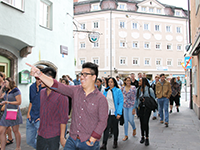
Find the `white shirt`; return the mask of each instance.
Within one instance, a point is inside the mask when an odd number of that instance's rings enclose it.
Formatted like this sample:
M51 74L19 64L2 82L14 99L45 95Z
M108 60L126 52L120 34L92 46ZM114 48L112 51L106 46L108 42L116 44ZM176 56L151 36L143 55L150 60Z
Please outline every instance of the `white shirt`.
M111 115L115 115L114 111L115 113L115 109L114 102L112 92L111 90L108 90L107 95L108 107L109 105L109 110L111 113Z

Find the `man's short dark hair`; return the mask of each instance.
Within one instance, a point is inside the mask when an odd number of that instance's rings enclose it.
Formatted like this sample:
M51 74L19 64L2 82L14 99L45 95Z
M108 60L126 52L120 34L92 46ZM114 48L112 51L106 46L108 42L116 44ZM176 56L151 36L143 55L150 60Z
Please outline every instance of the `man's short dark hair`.
M96 79L95 82L97 80L98 74L98 65L95 64L90 62L87 62L82 65L82 69L87 68L91 69L91 74L96 75Z
M161 75L160 73L160 77L165 76L165 74L163 72Z
M116 76L116 78L119 78L119 76Z
M47 67L41 70L45 75L50 76L55 79L56 75L56 71L52 68L51 67Z

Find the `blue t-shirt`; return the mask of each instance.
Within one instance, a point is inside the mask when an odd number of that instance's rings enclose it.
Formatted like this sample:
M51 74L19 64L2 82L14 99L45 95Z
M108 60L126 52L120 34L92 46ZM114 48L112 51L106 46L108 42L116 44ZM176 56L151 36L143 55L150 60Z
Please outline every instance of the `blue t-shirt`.
M37 91L36 83L33 83L30 87L30 98L29 96L30 100L30 103L32 103L32 107L30 112L31 120L31 121L34 120L34 121L38 119L39 117L40 119L40 92L42 88L40 84L39 89L39 91Z
M79 80L75 79L73 81L75 86L76 85L80 85L81 83L79 78Z

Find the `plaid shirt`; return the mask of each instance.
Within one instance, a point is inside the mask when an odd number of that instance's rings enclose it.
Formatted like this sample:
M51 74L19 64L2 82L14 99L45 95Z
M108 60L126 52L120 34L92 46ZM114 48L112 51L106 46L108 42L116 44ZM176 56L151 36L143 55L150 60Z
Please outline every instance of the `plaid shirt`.
M50 138L61 135L60 134L60 124L67 124L68 118L68 97L56 92L52 90L48 97L47 94L46 88L44 89L42 89L40 93L40 126L38 131L38 135L42 136L44 138Z
M92 136L93 137L99 141L103 132L107 125L108 113L108 104L106 99L103 95L97 88L92 92L86 96L86 95L81 85L73 86L68 86L58 82L54 79L54 83L51 88L59 92L72 98L72 117L70 129L70 135L75 141L77 137L78 134L80 136L81 142L86 141Z

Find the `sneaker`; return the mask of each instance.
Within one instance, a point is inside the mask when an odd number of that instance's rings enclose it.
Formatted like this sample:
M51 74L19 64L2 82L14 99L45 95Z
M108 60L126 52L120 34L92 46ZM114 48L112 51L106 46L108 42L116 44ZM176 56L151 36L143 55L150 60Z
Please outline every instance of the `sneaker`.
M171 109L169 113L172 113L172 111Z
M158 118L154 116L152 119L152 120L156 120Z
M168 127L168 123L166 122L165 121L165 126Z
M177 108L177 112L179 112L179 108Z
M145 146L148 146L149 144L149 139L146 139L145 142Z
M145 142L145 138L143 136L140 141L141 145L142 144Z

